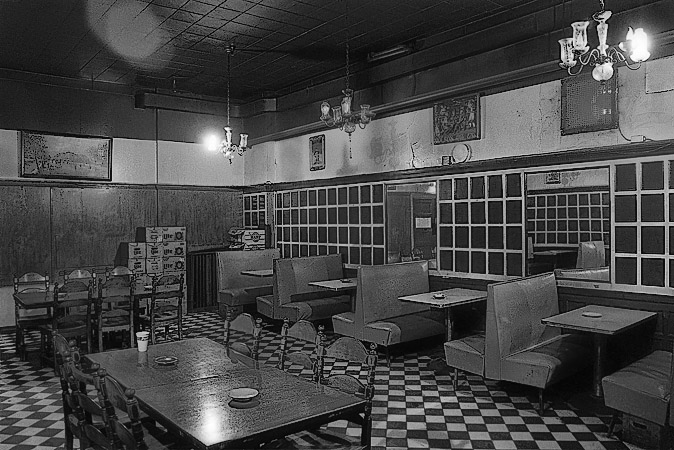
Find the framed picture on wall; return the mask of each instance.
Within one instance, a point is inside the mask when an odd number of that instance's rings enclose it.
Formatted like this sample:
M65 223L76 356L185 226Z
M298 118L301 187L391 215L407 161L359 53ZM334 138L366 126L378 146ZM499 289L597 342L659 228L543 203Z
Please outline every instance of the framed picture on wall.
M112 138L100 137L50 134L30 131L19 131L19 154L20 176L32 178L52 178L111 181L112 177L111 159L112 155Z
M317 136L310 137L310 170L312 171L321 170L325 169L325 135L319 135Z
M433 110L433 144L441 144L471 140L475 140L480 138L480 103L478 94L465 96L450 99L434 104Z

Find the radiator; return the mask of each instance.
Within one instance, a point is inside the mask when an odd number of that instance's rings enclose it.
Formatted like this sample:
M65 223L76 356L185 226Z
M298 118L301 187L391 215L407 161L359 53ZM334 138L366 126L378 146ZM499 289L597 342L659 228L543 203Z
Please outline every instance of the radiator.
M188 253L186 262L187 272L188 312L210 310L216 311L218 306L217 277L217 260L216 253L212 252L196 252L192 254Z

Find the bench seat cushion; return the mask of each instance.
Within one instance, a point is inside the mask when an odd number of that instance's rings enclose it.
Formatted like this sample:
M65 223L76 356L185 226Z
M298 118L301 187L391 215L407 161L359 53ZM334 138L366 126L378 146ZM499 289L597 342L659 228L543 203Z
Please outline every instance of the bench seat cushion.
M591 364L593 358L592 345L587 336L576 334L565 334L556 336L535 346L518 352L504 358L501 363L501 379L536 387L543 388L574 373Z
M229 306L238 306L255 304L258 296L268 295L272 294L272 288L271 284L266 286L257 286L223 289L219 291L219 302Z
M292 323L302 319L311 321L331 318L334 315L350 311L351 307L351 300L349 295L319 298L302 301L291 302L277 307L280 312L281 317L286 318Z
M273 309L274 295L260 296L256 298L256 308L258 313L263 315L267 317L273 317Z
M355 314L352 310L347 312L340 313L332 316L333 331L337 334L356 338Z
M672 361L672 354L665 351L657 350L610 375L603 377L602 382L606 406L622 412L627 413L660 425L666 425L667 412L671 388L669 380Z
M445 342L444 346L446 361L448 366L454 368L462 370L477 375L484 376L484 357L485 339L484 335L471 335L463 338Z
M386 346L411 341L445 333L445 327L442 312L429 310L385 319L368 323L363 328L363 340Z

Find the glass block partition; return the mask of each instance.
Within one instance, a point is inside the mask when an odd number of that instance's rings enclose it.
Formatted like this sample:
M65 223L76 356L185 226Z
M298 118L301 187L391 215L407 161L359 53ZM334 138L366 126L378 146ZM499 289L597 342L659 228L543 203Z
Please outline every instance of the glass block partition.
M244 228L258 229L267 223L266 216L266 193L262 192L263 193L245 194L243 196L243 207L244 221L243 219Z
M345 264L385 264L384 201L384 185L380 183L342 186L316 187L276 192L275 219L277 244L283 258L342 253Z
M524 204L522 172L515 173L477 174L450 177L439 180L439 270L467 274L506 276L521 276L525 273L524 242L524 225L523 214Z
M673 161L664 158L656 160L644 160L637 162L618 163L612 166L612 178L614 182L614 198L615 202L614 215L615 228L613 248L615 249L614 256L615 284L645 286L647 291L658 292L674 286L674 227L670 223L674 216L674 184Z
M575 189L548 191L527 191L527 235L533 237L534 244L543 246L548 245L577 248L580 242L593 241L604 241L605 245L610 245L610 197L607 186L604 193L595 188L589 190Z

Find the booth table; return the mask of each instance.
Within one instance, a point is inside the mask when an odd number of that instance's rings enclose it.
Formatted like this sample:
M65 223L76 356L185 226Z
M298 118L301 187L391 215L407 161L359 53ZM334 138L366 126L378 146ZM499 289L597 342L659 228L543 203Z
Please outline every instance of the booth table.
M601 380L604 375L605 353L606 342L608 337L628 330L656 317L657 313L644 311L596 305L588 305L583 307L543 319L542 323L551 326L584 332L592 333L595 356L593 371L593 395L599 398L603 397Z

